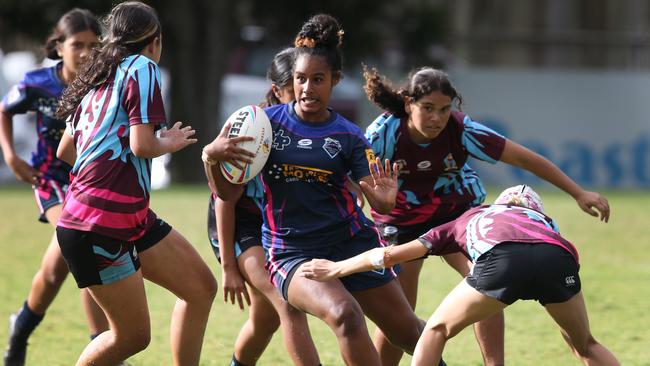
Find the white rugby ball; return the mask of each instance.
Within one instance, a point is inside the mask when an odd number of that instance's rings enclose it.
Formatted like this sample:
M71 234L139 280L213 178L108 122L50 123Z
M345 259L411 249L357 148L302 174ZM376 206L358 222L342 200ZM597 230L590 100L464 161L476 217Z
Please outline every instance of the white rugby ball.
M237 110L227 119L226 123L230 123L230 128L228 132L228 138L233 138L243 136L249 136L254 138L254 140L241 142L237 146L256 154L251 164L242 163L244 168L243 170L238 168L227 162L221 162L220 166L223 176L229 181L236 184L243 184L254 178L261 171L267 160L271 149L272 139L272 130L270 122L264 110L257 106L253 105L248 105Z

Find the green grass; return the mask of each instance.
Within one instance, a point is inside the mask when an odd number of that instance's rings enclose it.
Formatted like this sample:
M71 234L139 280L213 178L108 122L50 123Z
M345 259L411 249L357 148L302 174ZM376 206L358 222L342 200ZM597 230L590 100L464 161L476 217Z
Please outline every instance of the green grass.
M614 192L608 194L613 213L609 224L603 224L583 213L567 195L555 192L543 194L548 214L557 220L564 235L578 247L582 256L581 275L593 332L596 338L609 347L624 365L650 365L650 318L645 314L648 308L650 273L647 251L649 234L647 208L650 204L650 194L643 192L630 193ZM25 187L1 187L0 192L0 243L3 255L0 259L0 343L5 344L7 337L6 318L21 305L53 231L51 227L35 222L36 210L31 190ZM569 353L554 324L536 302L518 302L506 310L506 362L511 365L575 365L579 364ZM28 358L28 365L72 365L88 341L88 333L74 280L70 278L65 284L42 324L31 337ZM202 187L180 187L169 190L153 192L152 208L182 233L195 245L218 277L221 273L206 240L205 219L208 191ZM247 313L221 302L222 294L220 289L212 311L203 348L201 365L226 365L229 361L237 333ZM148 349L131 359L131 363L138 366L170 365L169 324L174 298L167 292L149 283L147 287L152 323L152 342ZM422 273L417 314L426 319L443 297L459 280L458 275L436 258L427 260ZM450 365L481 365L481 356L471 330L467 329L449 343L444 354ZM311 318L311 329L324 365L342 365L335 338L321 321ZM281 335L276 335L259 363L263 365L285 365L291 363L282 345ZM405 357L402 364L407 365L411 358Z

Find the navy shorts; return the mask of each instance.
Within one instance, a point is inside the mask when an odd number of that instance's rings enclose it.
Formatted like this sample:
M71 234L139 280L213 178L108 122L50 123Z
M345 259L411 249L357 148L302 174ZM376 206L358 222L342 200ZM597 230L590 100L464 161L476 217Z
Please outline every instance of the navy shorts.
M581 290L581 281L578 273L579 267L572 255L560 246L546 243L500 243L479 257L466 281L470 286L485 295L496 299L509 305L518 300L537 300L543 305L550 303L561 303L569 300Z
M267 268L270 272L272 282L279 291L284 299L288 301L288 292L290 281L301 264L315 258L321 258L336 261L344 260L374 248L381 246L378 234L374 227L366 227L360 231L348 240L332 244L331 246L307 251L303 250L279 251L275 248L272 258L267 250ZM348 291L353 292L366 290L384 285L396 278L396 267L357 273L339 279Z
M140 268L140 261L138 255L156 244L166 237L173 228L161 219L157 219L155 224L140 238L134 241L126 241L97 234L92 232L82 231L60 227L56 228L57 238L64 258L70 271L73 275L79 288L83 288L94 285L104 285L116 282L132 275Z
M235 257L237 258L244 252L250 248L256 246L262 246L261 239L261 228L263 223L261 215L256 215L246 212L240 210L236 210L235 215ZM214 196L210 196L207 218L208 238L215 256L220 264L221 262L216 221L215 204Z
M54 206L63 204L68 188L68 183L46 178L40 178L38 184L33 186L36 202L38 206L40 214L38 218L39 222L48 223L45 213L47 210Z

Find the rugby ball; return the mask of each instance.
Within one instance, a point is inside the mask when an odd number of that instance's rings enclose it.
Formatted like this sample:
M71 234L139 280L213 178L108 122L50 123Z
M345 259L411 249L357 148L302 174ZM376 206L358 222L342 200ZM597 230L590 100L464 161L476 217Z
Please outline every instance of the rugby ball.
M264 110L254 105L248 105L237 110L227 119L226 123L230 123L230 127L228 133L228 138L233 138L243 136L249 136L254 138L254 140L241 142L237 146L254 153L255 155L251 164L245 164L243 170L238 168L227 162L220 162L221 172L226 179L232 183L239 184L243 184L254 178L261 171L267 160L271 149L272 139L272 131L270 122Z

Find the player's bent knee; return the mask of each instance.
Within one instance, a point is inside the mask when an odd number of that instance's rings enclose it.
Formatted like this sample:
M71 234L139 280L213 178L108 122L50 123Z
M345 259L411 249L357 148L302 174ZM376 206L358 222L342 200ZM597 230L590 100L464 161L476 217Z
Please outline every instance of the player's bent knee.
M571 340L572 345L575 350L580 356L585 357L589 355L592 347L593 347L599 344L591 334L583 340L577 341Z
M363 312L359 305L357 303L349 301L343 301L330 308L325 320L329 325L335 329L335 331L339 337L353 337L357 335L361 329L365 329L365 320Z
M150 328L146 327L141 328L136 328L129 331L121 334L116 335L116 343L124 349L126 349L129 354L135 354L142 351L147 348L150 343L151 339L151 335Z

